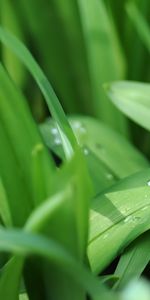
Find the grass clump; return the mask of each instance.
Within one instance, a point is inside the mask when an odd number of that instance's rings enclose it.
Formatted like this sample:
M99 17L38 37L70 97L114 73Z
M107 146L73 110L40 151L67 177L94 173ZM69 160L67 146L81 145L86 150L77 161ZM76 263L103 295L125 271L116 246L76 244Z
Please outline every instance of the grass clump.
M149 156L150 105L149 60L150 31L148 21L149 1L130 1L72 0L58 1L47 0L19 1L2 0L0 4L1 12L0 40L1 44L0 85L0 249L0 299L7 300L72 300L82 300L91 299L111 300L150 299L149 275L150 215L150 179ZM147 276L147 281L140 277Z

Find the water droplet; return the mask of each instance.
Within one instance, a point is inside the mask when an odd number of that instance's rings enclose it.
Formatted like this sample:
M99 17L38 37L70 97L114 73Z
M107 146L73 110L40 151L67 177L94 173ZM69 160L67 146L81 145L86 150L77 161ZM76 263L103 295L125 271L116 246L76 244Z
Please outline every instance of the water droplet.
M150 207L147 205L145 206L140 210L144 211L148 209Z
M79 129L81 126L82 128L82 126L81 122L75 122L74 124L74 128L77 129Z
M150 180L148 180L147 183L148 186L150 186Z
M85 127L81 126L79 130L81 134L87 133L86 132L86 131Z
M135 216L129 215L129 216L125 218L124 223L133 223L138 222L142 219L141 218L140 216Z
M74 124L74 128L80 132L82 134L86 133L86 129L84 125L80 122L75 122Z
M124 219L124 223L128 223L132 221L132 216L128 216Z
M56 145L60 145L61 143L61 139L59 138L55 138L54 143Z
M108 180L113 180L114 178L114 176L110 173L109 172L106 176Z
M89 150L86 148L85 147L83 151L85 155L88 155L89 154Z
M54 135L58 134L58 132L57 128L52 128L51 131L52 134Z

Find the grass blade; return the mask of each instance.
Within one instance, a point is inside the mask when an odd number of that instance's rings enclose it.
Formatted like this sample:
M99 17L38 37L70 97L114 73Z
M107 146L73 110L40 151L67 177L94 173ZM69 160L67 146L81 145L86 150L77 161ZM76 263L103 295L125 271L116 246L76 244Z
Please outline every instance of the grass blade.
M119 110L120 110L132 120L148 130L150 130L150 104L149 100L150 94L150 84L146 83L130 82L126 81L122 81L120 82L115 82L106 86L106 89L109 96L112 101L116 106Z
M122 255L115 271L116 277L117 275L119 279L115 285L115 288L120 289L121 289L129 282L134 279L136 279L140 276L150 260L149 247L150 249L150 232L148 231L142 235L137 239L130 245L125 249L125 253Z
M145 157L136 149L124 138L119 134L105 125L105 124L94 119L90 117L79 116L73 117L75 116L69 118L69 121L79 144L82 147L88 148L100 161L105 167L108 171L107 175L108 174L112 174L112 177L117 178L122 178L149 166L149 164ZM60 137L55 124L53 121L46 121L40 128L44 139L47 146L63 159L63 154L61 144L59 143ZM86 155L86 160L88 160L88 155ZM120 161L120 164L117 162Z
M150 53L150 29L145 19L141 13L136 5L132 2L128 2L126 6L126 8L128 15L132 22L139 35L140 38L143 43Z
M76 145L76 141L66 117L57 97L54 92L49 82L43 72L35 61L30 53L24 45L16 38L10 33L4 29L0 28L0 39L3 43L6 46L14 52L17 56L20 59L30 72L36 81L40 88L44 96L50 111L55 119L59 129L66 157L71 157L73 153L74 149Z
M0 246L0 250L3 251L13 252L14 253L22 256L35 255L42 256L49 262L53 261L57 265L61 266L62 269L66 272L72 277L79 282L80 285L84 287L95 300L102 299L112 299L108 298L109 294L96 278L95 278L79 264L78 264L76 260L58 244L51 240L38 235L26 233L20 230L13 230L9 231L1 228L0 231L0 237L1 241Z
M53 161L43 144L41 137L28 109L26 101L22 95L13 84L8 76L8 75L0 64L0 80L1 84L0 93L0 136L1 140L0 155L0 172L4 187L6 191L13 224L18 225L23 225L27 217L30 213L34 205L32 195L32 181L31 154L33 150L37 145L42 144L43 146L43 155L49 167L49 175L51 178L55 169ZM16 215L17 210L19 213Z
M1 178L0 180L0 215L4 225L7 227L11 227L13 223L12 220L11 214L8 201L6 192L3 184Z
M136 174L126 179L123 179L103 194L99 195L93 200L91 208L90 225L89 245L88 248L89 258L91 266L94 272L100 272L117 256L120 251L142 233L149 229L150 224L148 215L150 208L149 204L150 194L150 189L147 183L149 179L149 169ZM109 249L109 244L113 245ZM100 260L102 256L104 260Z
M0 278L0 297L1 299L10 300L18 300L18 297L22 272L23 267L23 263L24 259L16 257L10 259L7 264L6 263L2 270L2 274Z
M23 39L24 38L18 17L16 14L15 6L13 4L10 0L1 0L0 6L1 14L1 25L6 28L8 28L17 36L21 39ZM22 86L24 82L25 78L25 70L23 66L16 56L6 47L2 45L2 60L12 78L19 86Z
M124 75L124 65L123 56L120 49L119 42L117 38L113 23L111 22L106 9L104 2L101 0L86 1L84 0L78 0L78 4L81 17L84 39L86 47L88 64L92 91L93 105L95 116L99 118L110 125L117 130L127 134L127 127L126 121L122 115L118 113L114 106L109 104L108 98L105 96L102 88L102 84L107 81L121 79Z

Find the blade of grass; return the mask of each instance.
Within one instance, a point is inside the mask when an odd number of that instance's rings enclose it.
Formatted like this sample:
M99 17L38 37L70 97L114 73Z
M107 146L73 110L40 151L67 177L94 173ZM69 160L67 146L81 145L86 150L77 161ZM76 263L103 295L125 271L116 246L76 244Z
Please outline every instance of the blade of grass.
M98 272L102 271L121 251L126 246L142 233L149 229L150 224L148 214L149 216L150 205L150 188L146 184L149 179L150 174L149 170L144 171L122 180L104 193L98 196L92 201L90 223L90 230L88 252L90 263L93 271ZM100 260L102 256L104 260ZM109 247L110 244L114 246Z
M126 9L127 13L139 35L140 38L143 43L150 53L150 28L147 23L145 19L138 8L135 4L136 3L131 2L127 2Z
M52 182L52 197L47 203L47 201L35 211L33 213L34 217L32 222L37 220L38 225L35 224L36 227L43 224L39 230L48 236L60 242L65 248L70 250L73 255L82 261L85 256L85 251L87 243L88 221L88 215L89 209L88 200L90 195L89 182L88 176L82 153L78 153L70 163L65 165L56 175ZM77 299L75 298L85 299L84 293L74 283L68 276L64 276L59 267L57 267L52 263L50 267L46 265L45 268L45 286L47 286L47 293L49 298L53 297L56 299L60 299L60 292L65 299ZM59 290L55 287L58 279L60 281ZM50 213L48 208L53 209L53 214L49 215ZM49 278L51 278L51 288L49 288ZM57 195L65 199L57 199ZM86 190L83 188L86 184ZM65 235L61 233L65 231ZM33 282L33 278L29 279Z
M51 240L38 235L26 233L20 230L7 230L0 228L0 240L1 238L0 249L2 251L6 251L15 253L24 257L31 255L36 255L44 257L48 262L53 261L57 265L61 266L61 268L77 281L82 286L88 291L92 298L96 300L101 299L111 299L109 294L96 278L95 278L75 260L74 260L72 256L58 244Z
M1 0L0 7L1 26L9 28L12 31L21 39L23 39L23 34L18 18L16 14L15 6L13 4L10 0ZM7 69L9 73L12 77L15 82L20 86L22 86L24 82L25 78L25 70L21 63L20 62L12 52L4 46L2 48L2 60Z
M88 167L89 173L91 177L93 184L94 188L94 192L93 196L103 191L107 188L113 185L118 179L112 172L112 170L107 167L89 148L86 147L82 149L85 156L86 162Z
M32 176L31 174L32 180L32 193L35 206L37 206L43 202L51 193L51 182L52 178L50 169L49 165L45 156L45 149L43 144L41 143L39 144L38 144L33 148L31 156L32 156L32 160L31 164L32 168Z
M47 228L49 225L52 217L56 218L56 213L58 210L62 212L67 204L68 207L68 200L75 194L70 188L70 182L69 185L69 190L64 187L62 182L63 189L63 193L61 191L42 204L35 210L34 210L29 219L24 229L29 232L43 231L43 228ZM24 260L17 257L15 257L8 265L2 277L0 293L5 294L5 299L9 298L11 292L11 297L14 297L13 299L17 299L16 297L19 285L19 282L24 262ZM79 193L78 198L75 204L73 205L77 205L77 218L76 223L79 238L79 245L76 245L80 248L79 252L81 257L85 252L85 246L87 238L87 222L88 218L87 213L88 209L88 205L83 201L85 197L80 190L81 195L79 199ZM10 289L5 290L5 287L9 285L9 281L15 268L16 272L16 275L13 282L11 281L12 285L11 285ZM52 223L54 228L53 233L55 238L58 238L58 221L56 226ZM63 170L62 178L61 182L66 181L68 177L68 172ZM80 172L80 176L75 178L81 183L81 177L85 182L86 174L84 175ZM77 233L73 232L73 228L68 227L68 233L73 234L74 240ZM66 243L72 242L72 239L69 241L69 237L66 230L65 230L67 237ZM77 158L74 163L75 169L79 162ZM83 165L83 161L81 159L80 166L80 171L81 171L81 165ZM75 295L79 295L76 288ZM57 175L56 177L57 182L53 186L57 184L58 180ZM67 214L65 212L65 218L67 218ZM52 274L54 275L56 271L56 265L55 267L55 272ZM53 296L54 294L54 288L55 284L53 287ZM59 287L59 293L61 288L61 284ZM65 277L63 273L63 282ZM74 253L74 245L72 249ZM50 227L52 231L52 226L50 226ZM76 204L78 200L78 205ZM63 217L60 215L61 219ZM70 283L71 286L71 281L69 280ZM75 174L72 175L75 176ZM87 203L87 197L86 200ZM61 238L61 232L60 235Z
M82 55L81 60L79 57L83 49L80 34L79 24L76 11L76 0L68 1L69 0L62 1L53 1L49 0L44 3L43 7L43 0L33 0L28 4L26 0L22 0L21 3L19 1L15 1L16 7L19 7L24 19L24 25L32 35L38 57L40 58L40 62L54 88L57 92L66 111L71 113L81 110L84 97L86 99L85 93L88 88L88 83L82 83L84 75L83 74L84 71L82 66L85 59L85 54ZM69 50L72 46L72 51ZM39 24L39 18L41 21ZM77 70L75 73L75 67Z
M61 137L66 158L70 158L72 155L76 146L76 141L72 131L66 117L57 97L52 88L49 82L41 69L25 46L16 38L10 33L2 28L1 26L0 28L0 39L4 45L11 49L23 63L27 68L30 72L36 81L40 88L44 96L47 103L49 109L52 114L52 115L56 121Z
M85 44L86 46L88 64L90 77L92 91L93 105L95 116L101 119L105 122L109 124L114 128L126 135L128 130L125 118L121 114L117 112L113 105L110 105L108 99L104 94L102 87L103 83L109 80L113 80L123 78L124 74L124 62L123 55L120 49L119 42L115 32L114 25L110 20L104 2L100 0L87 1L83 0L78 0L79 12L80 12L83 31Z
M150 84L146 83L142 83L125 81L120 81L122 82L117 82L111 83L106 86L106 90L111 100L116 106L119 110L120 110L132 120L148 130L150 130L150 104L149 100L150 96Z
M31 163L32 159L31 154L35 146L42 144L42 140L37 128L32 118L26 103L26 101L22 95L13 84L8 76L8 75L0 64L0 80L1 84L0 93L0 136L1 140L0 155L0 172L4 187L7 192L8 203L14 225L23 225L27 217L31 211L34 205L32 197L32 172ZM43 155L49 167L49 178L52 177L55 169L53 161L46 148L43 145ZM16 215L17 210L19 213Z
M19 289L20 285L22 268L23 266L23 260L22 258L14 257L14 258L9 260L7 264L3 267L2 272L0 279L0 297L1 299L10 300L18 300Z
M90 117L76 116L75 118L74 116L69 118L69 121L79 144L82 147L88 148L100 161L105 167L108 171L108 180L111 175L115 178L122 178L140 170L144 168L148 167L149 164L145 157L136 149L124 138L116 132L108 127L103 123L96 120ZM63 159L63 155L62 148L61 144L59 143L60 137L55 124L52 120L47 120L44 124L40 126L41 132L47 146ZM85 155L87 161L88 159L88 155ZM120 161L120 164L117 162ZM58 143L55 142L58 141Z
M134 279L136 279L140 276L150 260L150 256L149 252L150 246L150 233L149 231L143 234L130 245L126 248L124 253L122 255L115 271L116 277L117 275L119 279L115 285L115 288L120 289L121 289L130 281Z
M4 225L7 227L11 227L13 223L12 220L11 214L8 201L5 189L1 178L0 180L0 215Z

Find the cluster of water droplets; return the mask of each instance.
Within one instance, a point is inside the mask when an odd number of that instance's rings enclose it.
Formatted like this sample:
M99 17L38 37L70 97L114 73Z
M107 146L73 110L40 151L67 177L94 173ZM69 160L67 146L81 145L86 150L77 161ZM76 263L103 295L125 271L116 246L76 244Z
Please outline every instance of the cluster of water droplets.
M86 133L86 129L84 125L79 121L77 121L73 124L73 128L81 134L85 134Z
M58 146L62 144L62 142L57 128L55 127L54 127L51 129L51 133L54 139L54 145Z

